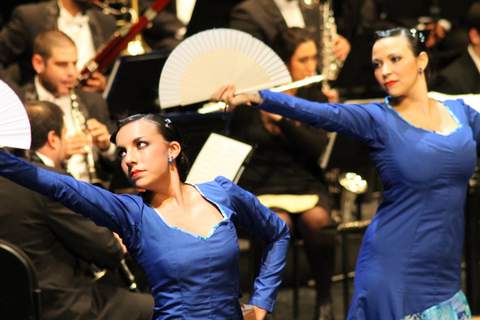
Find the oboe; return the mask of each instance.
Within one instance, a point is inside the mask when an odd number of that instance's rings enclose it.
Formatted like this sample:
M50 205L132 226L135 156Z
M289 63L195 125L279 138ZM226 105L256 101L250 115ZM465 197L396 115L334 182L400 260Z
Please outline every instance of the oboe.
M324 78L321 86L325 89L329 89L328 81L336 80L340 71L343 66L343 61L340 60L335 56L334 51L335 40L338 35L333 10L331 6L331 0L325 0L324 2L319 4L320 15L321 19L320 26L321 32L320 32L322 44L322 68L321 73Z

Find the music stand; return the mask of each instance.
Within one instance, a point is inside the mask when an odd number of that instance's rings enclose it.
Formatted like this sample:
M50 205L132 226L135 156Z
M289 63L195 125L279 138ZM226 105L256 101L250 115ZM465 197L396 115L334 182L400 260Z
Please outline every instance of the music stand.
M132 56L123 56L117 59L108 80L103 96L106 100L108 104L110 113L113 119L120 119L133 114L140 113L154 113L160 111L158 104L158 85L161 71L168 56L166 52L157 52L155 51L147 54Z

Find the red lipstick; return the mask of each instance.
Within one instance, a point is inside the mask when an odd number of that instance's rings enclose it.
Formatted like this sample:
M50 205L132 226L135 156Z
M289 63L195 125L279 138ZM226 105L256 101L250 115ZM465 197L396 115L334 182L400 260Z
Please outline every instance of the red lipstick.
M398 81L390 80L392 81L388 81L384 83L384 86L388 88L392 87L393 86L398 83Z
M136 176L141 173L145 171L143 170L137 170L133 169L135 170L131 170L129 174L129 175L132 179L136 177L134 176Z

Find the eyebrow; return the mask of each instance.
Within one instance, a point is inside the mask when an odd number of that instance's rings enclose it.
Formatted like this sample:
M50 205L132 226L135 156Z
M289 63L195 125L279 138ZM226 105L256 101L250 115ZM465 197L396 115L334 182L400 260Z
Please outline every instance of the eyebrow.
M145 138L142 136L140 136L135 138L131 141L134 143L136 143ZM117 144L117 148L125 148L125 147L119 144Z
M139 136L141 137L138 137L132 140L134 141L131 141L135 143L138 142L143 139L145 138L143 136Z
M67 60L61 59L63 60L58 59L60 60L56 60L53 62L58 64L59 63L65 64L66 62L66 64L71 63L76 64L77 62L77 60L71 61L72 60Z
M395 52L393 53L391 53L387 55L387 58L390 58L396 56L401 56L401 53ZM380 61L383 59L375 58L371 60L373 61L371 62Z

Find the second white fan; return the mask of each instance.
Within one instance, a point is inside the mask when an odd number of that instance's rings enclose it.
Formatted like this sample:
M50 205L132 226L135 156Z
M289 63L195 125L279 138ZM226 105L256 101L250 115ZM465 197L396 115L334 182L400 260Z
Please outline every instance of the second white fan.
M31 135L30 124L27 113L24 106L19 98L13 90L4 82L0 80L0 115L1 113L0 122L0 147L8 147L24 149L29 149L31 142Z
M166 62L161 74L159 86L159 100L162 108L186 105L207 100L223 85L232 84L236 86L238 92L244 92L255 90L264 89L291 82L291 78L288 69L275 52L259 40L244 32L231 29L213 29L198 33L186 39L172 52Z

